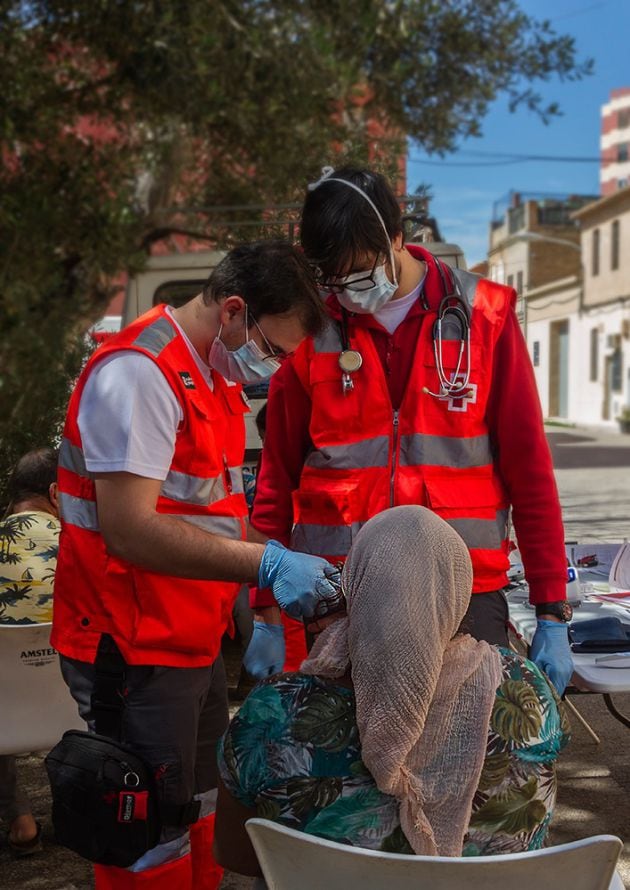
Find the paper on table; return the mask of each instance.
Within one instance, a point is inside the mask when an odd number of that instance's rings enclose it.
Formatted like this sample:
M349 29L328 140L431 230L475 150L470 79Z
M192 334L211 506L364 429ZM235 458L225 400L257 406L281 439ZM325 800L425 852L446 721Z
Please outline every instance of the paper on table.
M589 597L605 602L612 602L616 605L630 611L630 591L623 591L599 592L593 593Z

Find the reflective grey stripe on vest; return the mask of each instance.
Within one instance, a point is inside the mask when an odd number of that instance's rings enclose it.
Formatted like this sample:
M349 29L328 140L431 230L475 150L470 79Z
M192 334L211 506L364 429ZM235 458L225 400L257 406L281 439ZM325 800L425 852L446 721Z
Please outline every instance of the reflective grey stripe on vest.
M243 534L242 529L242 522L238 517L222 516L187 515L173 514L166 514L194 525L208 532L225 537L237 539L242 539Z
M200 801L200 806L199 819L202 819L210 815L216 811L218 792L218 788L213 788L213 789L195 794L193 799Z
M162 485L161 494L169 499L201 506L206 506L228 496L223 473L213 477L200 477L173 470L170 470ZM231 484L231 494L242 494L244 490L242 471L240 466L228 468Z
M231 494L244 494L244 489L243 474L241 466L228 467L228 471L231 482Z
M386 467L389 462L389 436L383 435L349 444L325 446L310 453L305 460L305 466L317 469L348 469L370 467Z
M451 268L450 271L453 276L461 294L464 298L470 310L473 306L476 289L481 276L474 274L462 269L455 269Z
M294 526L291 538L291 549L316 555L323 554L334 556L342 556L347 554L354 538L364 523L360 522L354 522L351 527L346 525L332 526L300 523Z
M199 506L204 506L222 499L226 497L226 491L223 473L213 477L200 477L183 473L175 470L170 470L162 485L161 494L170 499Z
M507 535L507 510L499 510L496 514L496 520L470 519L449 519L445 520L461 537L469 549L500 550L503 542Z
M364 523L356 522L349 526L329 526L301 523L294 526L291 539L291 548L297 551L314 554L345 555L349 552L353 540ZM500 550L507 535L508 510L498 510L495 520L469 519L447 519L448 524L459 534L469 549L477 549Z
M145 328L131 344L144 349L157 357L161 352L176 336L176 331L166 318L161 317Z
M458 468L468 468L490 465L493 459L488 435L483 435L465 438L453 437L446 437L424 434L401 435L400 455L399 462L400 466L421 466L425 465Z
M60 491L58 495L60 517L63 521L83 529L93 531L99 531L100 529L98 522L96 503L92 501L67 494Z
M340 328L335 322L329 322L321 334L314 338L314 350L316 353L333 352L341 352L342 348L342 342Z
M60 445L58 463L60 467L84 478L92 478L86 468L85 462L82 450L79 446L74 445L65 437L63 437Z

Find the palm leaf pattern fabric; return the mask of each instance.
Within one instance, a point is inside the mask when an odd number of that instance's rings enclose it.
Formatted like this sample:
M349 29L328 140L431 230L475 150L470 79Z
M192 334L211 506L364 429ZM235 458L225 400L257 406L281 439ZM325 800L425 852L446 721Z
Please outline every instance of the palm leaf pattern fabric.
M53 587L57 558L60 523L52 514L40 511L26 511L10 515L0 522L0 624L32 624L52 621Z
M293 673L270 678L258 684L232 722L220 746L219 761L223 782L234 797L261 816L305 832L352 845L390 852L413 853L400 827L398 801L379 791L362 761L352 690L321 678ZM500 649L504 674L496 696L488 733L487 754L474 800L463 851L464 856L487 855L536 849L543 845L553 813L556 795L555 760L568 741L569 729L563 707L554 690L535 664L506 649Z

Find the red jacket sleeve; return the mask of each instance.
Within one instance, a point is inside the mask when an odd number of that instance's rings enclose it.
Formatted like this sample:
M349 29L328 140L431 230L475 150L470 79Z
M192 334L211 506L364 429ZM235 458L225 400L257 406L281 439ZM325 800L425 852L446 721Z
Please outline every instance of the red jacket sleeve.
M523 335L514 311L510 313L496 346L491 392L487 416L498 468L511 502L514 526L530 591L530 601L535 604L566 599L567 568L562 517L550 450L545 435L542 414L533 370Z
M311 410L311 402L292 366L292 362L288 358L272 378L268 397L265 438L253 507L250 522L258 531L288 546L293 522L292 492L297 489L305 459L311 444L309 431ZM270 590L261 590L252 586L250 596L251 608L259 608L276 604Z

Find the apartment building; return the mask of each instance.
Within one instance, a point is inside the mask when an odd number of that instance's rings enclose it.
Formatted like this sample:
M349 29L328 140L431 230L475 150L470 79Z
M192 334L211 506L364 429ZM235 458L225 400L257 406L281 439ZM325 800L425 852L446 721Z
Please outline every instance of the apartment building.
M571 410L570 357L569 343L578 313L581 283L580 230L573 216L575 211L594 200L594 196L572 195L526 194L512 192L496 203L490 228L490 246L488 254L488 278L515 287L518 293L517 313L522 326L534 367L542 407L544 415L568 419Z
M571 364L571 419L585 423L615 425L616 419L625 407L630 407L630 184L578 210L572 217L580 226L584 274L579 321L571 348L574 354Z
M600 178L600 188L602 196L609 196L619 189L630 185L630 86L611 91L609 102L603 105L601 111L601 130L600 145L601 155Z
M579 229L572 215L574 211L594 200L596 196L570 195L553 195L541 193L524 194L513 191L495 203L490 229L490 245L488 253L488 275L492 280L515 287L519 295L519 315L525 319L528 293L550 282L580 273L579 242Z

